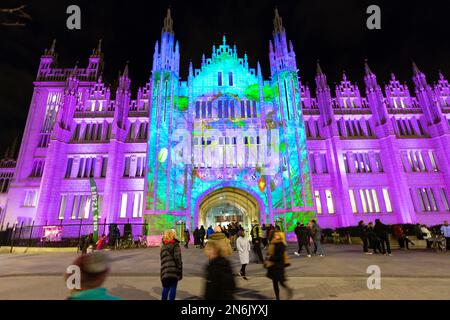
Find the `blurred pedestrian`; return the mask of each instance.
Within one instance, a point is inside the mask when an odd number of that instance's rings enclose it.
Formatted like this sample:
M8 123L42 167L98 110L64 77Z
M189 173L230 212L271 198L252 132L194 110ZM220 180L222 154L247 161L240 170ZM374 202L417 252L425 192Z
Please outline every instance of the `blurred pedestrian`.
M108 293L107 289L102 287L109 273L110 269L108 256L102 252L95 252L90 254L83 254L77 257L73 264L80 268L80 288L76 288L72 290L68 300L120 300L120 298L113 296ZM65 274L66 282L72 275L70 274Z
M228 240L223 232L216 232L211 234L210 238L206 244L205 253L209 260L209 262L206 268L206 283L204 293L204 300L233 300L236 289L235 279L234 278L231 265L228 259L232 252L231 247Z
M267 269L267 277L272 280L276 300L280 300L280 293L279 284L286 290L288 295L288 299L291 299L293 295L293 291L286 283L285 268L290 265L286 249L287 244L285 238L284 233L280 231L275 231L270 245L269 245L267 258L265 262L265 266Z

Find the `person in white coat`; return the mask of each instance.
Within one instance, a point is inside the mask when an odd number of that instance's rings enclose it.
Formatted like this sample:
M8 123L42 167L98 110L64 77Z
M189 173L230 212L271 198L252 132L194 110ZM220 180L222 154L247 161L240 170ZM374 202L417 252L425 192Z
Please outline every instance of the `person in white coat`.
M246 277L246 267L249 263L251 246L249 240L245 238L245 234L243 230L239 230L238 235L238 237L236 241L236 247L238 252L241 265L242 265L239 274L244 280L248 280Z

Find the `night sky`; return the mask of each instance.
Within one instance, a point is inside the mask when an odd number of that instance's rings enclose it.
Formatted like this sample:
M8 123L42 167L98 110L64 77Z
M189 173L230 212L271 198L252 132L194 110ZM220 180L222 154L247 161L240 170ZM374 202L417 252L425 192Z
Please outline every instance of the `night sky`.
M147 82L150 74L154 45L159 38L167 8L171 7L176 37L179 41L181 54L181 78L186 79L189 59L193 61L195 67L199 67L202 53L209 57L213 43L220 44L224 33L229 44L236 44L240 56L247 52L251 67L256 67L256 62L260 60L265 78L269 77L268 52L268 41L272 37L274 6L278 7L289 39L293 40L302 82L311 84L311 91L314 92L315 63L318 58L334 93L334 82L340 81L344 69L350 80L357 81L363 93L363 61L367 57L372 70L376 73L380 83L388 81L393 71L401 81L411 84L411 58L425 72L430 82L436 81L439 68L446 77L450 77L450 28L449 24L450 4L444 1L367 1L363 0L345 1L338 0L328 1L313 0L305 1L244 1L211 0L195 1L128 1L96 0L83 1L73 0L0 0L0 7L5 8L26 4L26 10L34 19L24 27L0 27L0 156L15 137L21 138L25 124L40 56L50 45L53 38L57 38L57 49L60 67L73 67L78 60L80 67L85 67L89 55L97 44L98 39L102 38L105 57L105 80L111 84L129 59L133 90ZM71 31L66 28L66 7L72 4L80 5L82 12L82 29ZM380 5L382 14L382 30L368 30L366 26L366 8L372 4ZM9 17L0 14L0 22Z

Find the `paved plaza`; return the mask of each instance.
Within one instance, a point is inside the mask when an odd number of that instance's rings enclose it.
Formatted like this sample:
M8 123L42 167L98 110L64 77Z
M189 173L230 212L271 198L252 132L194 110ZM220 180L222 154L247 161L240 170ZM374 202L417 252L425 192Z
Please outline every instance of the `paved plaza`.
M393 251L393 257L377 255L362 255L360 245L325 245L325 257L316 257L308 258L303 255L298 257L293 254L295 245L289 245L289 253L292 264L287 270L288 282L295 290L294 299L450 299L450 255L425 250ZM63 278L63 274L66 268L76 257L75 253L6 254L0 254L0 299L65 299L68 293ZM160 299L161 287L159 276L159 248L109 251L112 261L111 274L105 285L112 294L127 299ZM203 288L203 270L207 261L201 250L192 247L188 249L182 248L184 267L184 277L178 288L177 299L200 299ZM274 298L270 279L265 277L265 269L260 265L252 263L247 267L248 281L237 277L238 293L235 298L264 300ZM378 265L381 270L381 290L371 290L367 289L367 268L371 265ZM236 252L232 259L234 269L238 272L239 264Z

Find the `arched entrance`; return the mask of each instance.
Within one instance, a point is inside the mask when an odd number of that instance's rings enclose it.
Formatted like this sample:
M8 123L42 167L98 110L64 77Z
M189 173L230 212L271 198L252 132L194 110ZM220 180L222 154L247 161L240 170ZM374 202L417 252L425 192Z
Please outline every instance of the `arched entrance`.
M206 227L220 225L225 226L231 222L238 222L243 226L245 230L249 230L250 227L253 220L257 220L259 223L260 207L258 201L249 193L240 189L232 187L225 187L214 191L204 197L199 205L198 226L204 225Z

